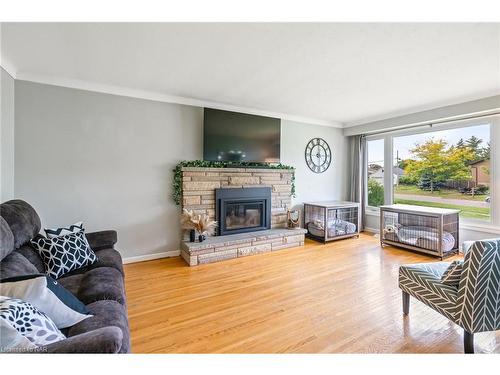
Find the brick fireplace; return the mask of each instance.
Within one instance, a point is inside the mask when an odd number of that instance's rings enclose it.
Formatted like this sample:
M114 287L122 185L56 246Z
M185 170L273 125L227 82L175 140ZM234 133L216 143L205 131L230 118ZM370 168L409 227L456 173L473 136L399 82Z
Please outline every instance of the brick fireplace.
M287 219L287 210L291 205L292 176L294 172L288 169L232 168L217 168L183 167L182 172L182 207L198 213L207 213L212 220L217 220L216 211L221 209L220 202L218 207L218 198L221 192L226 192L230 189L234 189L234 193L226 195L230 197L236 197L241 200L232 202L235 206L229 209L228 215L233 215L237 228L241 227L242 220L255 226L255 230L248 229L236 234L209 237L204 243L183 241L181 245L181 255L190 266L265 252L304 245L304 229L286 229ZM265 189L270 193L270 207L266 207L261 195ZM247 202L252 195L256 197L246 209L239 206L238 202ZM266 217L261 215L261 211L269 209L269 223L265 223ZM232 222L227 220L222 226ZM243 210L248 215L242 215Z
M197 213L205 213L209 215L212 220L216 220L216 212L215 189L222 188L236 188L271 187L271 228L285 228L287 217L286 213L291 204L291 180L293 172L288 169L268 169L246 168L210 168L184 167L182 170L182 183L183 187L182 198L182 207L191 210Z

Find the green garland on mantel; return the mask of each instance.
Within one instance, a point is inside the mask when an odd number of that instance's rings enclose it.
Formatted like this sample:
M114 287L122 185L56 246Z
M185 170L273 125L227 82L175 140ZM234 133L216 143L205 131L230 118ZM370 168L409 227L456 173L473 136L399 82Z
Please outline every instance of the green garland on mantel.
M176 205L180 205L182 197L182 168L185 167L212 168L251 168L295 170L293 166L285 165L280 163L276 164L261 163L255 162L238 162L212 161L194 160L192 161L183 161L177 164L173 170L174 174L173 182L172 197ZM295 196L295 176L293 172L291 175L291 193L294 198Z

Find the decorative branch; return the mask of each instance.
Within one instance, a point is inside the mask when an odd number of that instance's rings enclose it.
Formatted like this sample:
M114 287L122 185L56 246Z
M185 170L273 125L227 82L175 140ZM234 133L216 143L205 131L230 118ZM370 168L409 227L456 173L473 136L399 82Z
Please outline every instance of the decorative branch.
M191 210L184 209L181 218L181 225L183 229L189 230L194 229L200 234L212 233L214 229L218 226L216 221L212 221L207 214L196 214Z

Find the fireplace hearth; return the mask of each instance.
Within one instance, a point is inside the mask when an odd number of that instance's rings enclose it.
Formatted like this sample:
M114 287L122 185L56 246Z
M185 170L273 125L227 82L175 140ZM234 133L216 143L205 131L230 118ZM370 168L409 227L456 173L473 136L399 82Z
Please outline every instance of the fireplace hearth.
M271 187L250 187L248 188L223 188L215 189L216 207L216 219L219 223L217 231L217 235L225 235L271 229Z

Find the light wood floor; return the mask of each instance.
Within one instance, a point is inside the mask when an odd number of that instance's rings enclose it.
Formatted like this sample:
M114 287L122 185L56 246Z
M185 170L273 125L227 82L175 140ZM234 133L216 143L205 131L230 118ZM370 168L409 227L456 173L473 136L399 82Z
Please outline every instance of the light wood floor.
M125 270L132 344L132 351L136 353L369 353L463 353L462 330L440 315L412 298L409 317L402 318L401 293L397 285L398 266L405 263L432 262L437 259L390 247L380 248L378 239L363 233L359 239L348 239L323 245L308 240L305 247L285 250L189 268L179 257L126 265ZM476 352L500 353L500 332L476 334Z

